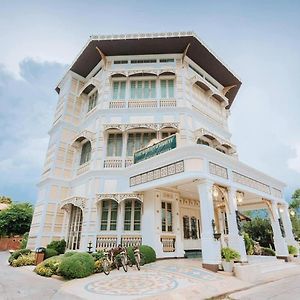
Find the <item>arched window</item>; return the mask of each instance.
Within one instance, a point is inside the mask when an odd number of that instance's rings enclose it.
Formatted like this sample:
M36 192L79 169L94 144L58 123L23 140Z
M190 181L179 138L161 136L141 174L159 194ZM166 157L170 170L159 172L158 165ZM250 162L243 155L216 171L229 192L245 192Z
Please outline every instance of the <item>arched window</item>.
M141 229L141 202L138 200L133 200L127 199L129 200L125 200L125 206L124 225L124 231L140 231Z
M226 154L226 151L220 148L216 148L216 150L224 154Z
M92 93L90 94L88 98L89 98L88 107L88 112L92 110L97 104L98 95L98 91L97 89Z
M118 208L118 204L116 201L112 200L103 200L102 203L101 219L100 230L104 231L108 230L115 231L117 228L117 222Z
M69 222L68 235L67 244L67 248L71 250L77 250L80 248L80 244L82 225L82 217L83 219L82 211L79 207L72 205L71 206L71 212Z
M122 156L123 138L122 133L111 133L108 135L107 148L107 156L110 157L118 157Z
M206 141L200 138L198 138L197 143L198 144L209 146L209 143Z
M127 156L133 156L134 152L138 150L147 146L152 139L156 139L157 135L157 133L155 132L136 132L134 133L128 133L127 146Z
M183 219L183 227L184 239L189 239L190 237L189 222L189 218L188 216L184 216Z
M80 162L80 166L81 165L89 161L91 157L91 145L90 141L87 141L87 142L83 144L81 152Z

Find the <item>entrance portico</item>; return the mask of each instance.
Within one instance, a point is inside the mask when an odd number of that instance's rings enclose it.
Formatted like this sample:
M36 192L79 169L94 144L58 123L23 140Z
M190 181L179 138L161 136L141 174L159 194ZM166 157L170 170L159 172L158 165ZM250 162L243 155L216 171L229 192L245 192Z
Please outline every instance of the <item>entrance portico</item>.
M282 197L283 184L235 160L215 151L213 153L208 147L200 145L176 149L163 154L158 157L154 157L134 165L128 168L131 189L138 192L148 191L154 189L161 189L175 192L180 197L193 199L199 201L201 242L199 240L199 249L201 246L203 266L216 271L221 261L220 251L222 247L229 247L239 252L241 261L246 262L247 258L244 241L240 228L239 211L263 209L268 209L273 231L276 257L287 259L288 255L287 244L295 244L285 202ZM183 244L183 233L179 241L177 236L175 245ZM279 224L281 223L285 233L285 238Z

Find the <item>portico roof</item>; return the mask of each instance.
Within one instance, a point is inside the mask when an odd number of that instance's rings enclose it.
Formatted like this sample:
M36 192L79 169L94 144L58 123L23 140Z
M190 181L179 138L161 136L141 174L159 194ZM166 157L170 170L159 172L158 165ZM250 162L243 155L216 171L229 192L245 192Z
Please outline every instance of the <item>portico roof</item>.
M196 35L192 32L179 32L175 33L170 33L115 35L109 35L91 36L87 43L70 67L70 70L85 78L101 60L99 53L96 48L97 46L105 56L137 55L158 54L184 54L192 60L225 87L234 86L227 91L226 96L229 100L229 107L230 107L241 85L241 81L237 77L216 55L212 53ZM59 85L55 90L59 93Z

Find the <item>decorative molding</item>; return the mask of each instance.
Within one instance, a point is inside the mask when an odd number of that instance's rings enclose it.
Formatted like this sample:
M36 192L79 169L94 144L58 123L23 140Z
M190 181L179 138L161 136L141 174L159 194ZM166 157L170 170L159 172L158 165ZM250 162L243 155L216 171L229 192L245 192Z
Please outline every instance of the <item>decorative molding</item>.
M170 122L168 123L141 123L121 124L104 124L104 130L113 129L117 129L123 132L127 131L131 129L138 128L145 128L152 129L156 131L158 131L164 128L169 127L178 129L179 125L179 123L177 122Z
M227 168L221 166L212 162L209 162L209 170L210 174L212 174L223 178L228 179L228 173Z
M79 197L75 196L74 197L68 198L61 201L60 208L66 210L68 212L70 212L70 206L71 204L80 208L81 208L83 211L86 206L87 202L87 198L83 197Z
M271 194L271 191L270 186L261 182L246 176L234 171L232 171L233 177L233 181L243 185L245 185L249 187L265 193L270 194Z
M271 190L272 195L273 195L278 198L282 198L282 191L276 188L272 187Z
M80 147L80 142L82 141L77 141L81 138L83 138L89 140L92 144L94 143L92 143L95 138L95 133L87 130L83 130L85 131L82 131L78 134L76 136L71 144L73 147L78 148Z
M141 184L159 179L180 173L184 172L184 161L182 160L177 162L155 169L149 171L141 174L130 177L130 187L135 186Z
M102 193L104 194L97 194L96 197L96 203L97 203L103 200L107 200L110 199L115 201L118 203L119 203L127 199L136 199L142 202L143 202L143 194L139 193L115 193L111 194L107 193Z

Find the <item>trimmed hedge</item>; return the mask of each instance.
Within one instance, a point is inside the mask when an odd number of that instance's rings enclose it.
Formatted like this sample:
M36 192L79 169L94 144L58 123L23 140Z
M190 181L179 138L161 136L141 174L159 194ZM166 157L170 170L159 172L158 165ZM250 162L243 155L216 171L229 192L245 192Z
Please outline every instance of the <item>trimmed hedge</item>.
M22 255L26 255L32 252L31 251L30 249L21 249L19 250L18 250L12 253L8 260L9 264L11 265L13 261L14 260L18 259L18 257Z
M262 251L261 255L268 256L274 256L276 255L274 250L270 249L271 248L261 247Z
M73 251L69 251L65 253L64 253L63 257L69 257L79 252Z
M49 244L47 246L48 249L52 249L56 250L58 254L63 254L65 253L66 245L66 241L64 240L60 240L62 241L53 241Z
M296 247L292 245L288 245L288 251L290 255L296 255L297 253L297 248Z
M58 253L55 249L47 248L45 250L45 259L55 256L59 255L58 254Z
M94 273L95 265L94 259L93 258L90 254L86 253L77 253L69 257L65 257L62 261L59 267L59 272L64 278L68 279L81 278L86 277Z
M104 251L101 250L93 253L92 252L92 257L93 257L95 261L102 259L105 257Z

